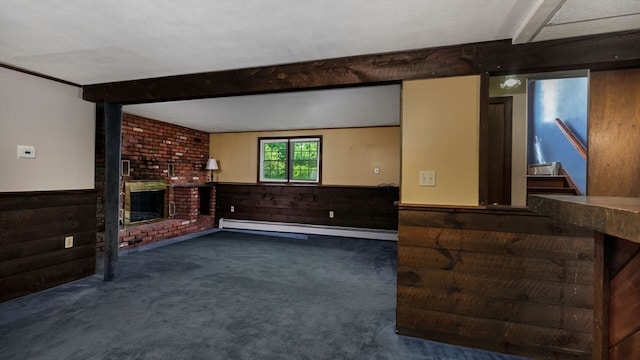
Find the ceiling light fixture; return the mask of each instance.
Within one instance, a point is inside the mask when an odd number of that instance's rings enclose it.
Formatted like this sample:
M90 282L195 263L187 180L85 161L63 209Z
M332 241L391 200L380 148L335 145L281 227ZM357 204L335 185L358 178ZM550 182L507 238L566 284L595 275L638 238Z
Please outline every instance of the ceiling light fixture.
M510 89L519 87L521 84L521 80L518 79L516 75L507 75L506 74L505 79L501 84L500 82L500 87L503 89Z

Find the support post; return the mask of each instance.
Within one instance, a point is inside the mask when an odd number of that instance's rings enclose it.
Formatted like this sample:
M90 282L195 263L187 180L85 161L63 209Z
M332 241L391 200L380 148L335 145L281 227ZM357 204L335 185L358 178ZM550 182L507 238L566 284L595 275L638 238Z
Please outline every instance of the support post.
M117 274L117 265L119 245L119 215L120 193L120 170L121 148L122 118L122 105L113 103L104 103L105 131L105 203L104 207L105 211L105 245L104 268L104 281L110 281L114 280Z

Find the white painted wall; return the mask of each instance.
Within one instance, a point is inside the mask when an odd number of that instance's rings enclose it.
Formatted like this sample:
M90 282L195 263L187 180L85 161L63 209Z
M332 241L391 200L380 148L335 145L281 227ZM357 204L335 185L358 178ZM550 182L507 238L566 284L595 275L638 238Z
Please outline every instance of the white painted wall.
M94 189L95 104L81 100L81 90L76 87L48 80L0 67L0 192L55 190ZM17 145L30 145L36 147L36 159L17 159Z

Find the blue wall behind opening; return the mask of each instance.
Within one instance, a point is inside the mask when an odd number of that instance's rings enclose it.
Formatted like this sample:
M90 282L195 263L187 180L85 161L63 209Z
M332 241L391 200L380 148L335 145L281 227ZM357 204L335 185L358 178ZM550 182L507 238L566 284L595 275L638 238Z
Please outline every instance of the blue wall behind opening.
M586 190L586 162L563 134L555 122L556 118L562 119L586 148L587 141L588 77L582 77L572 78L540 80L531 80L528 84L529 115L528 120L528 164L534 164L559 161L571 176L580 192L584 194Z

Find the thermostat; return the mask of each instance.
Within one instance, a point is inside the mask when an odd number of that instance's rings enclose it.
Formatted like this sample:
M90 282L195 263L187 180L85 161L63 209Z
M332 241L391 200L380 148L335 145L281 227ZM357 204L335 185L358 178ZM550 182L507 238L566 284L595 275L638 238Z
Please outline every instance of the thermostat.
M17 148L17 157L20 158L34 159L36 156L35 146L18 145Z

